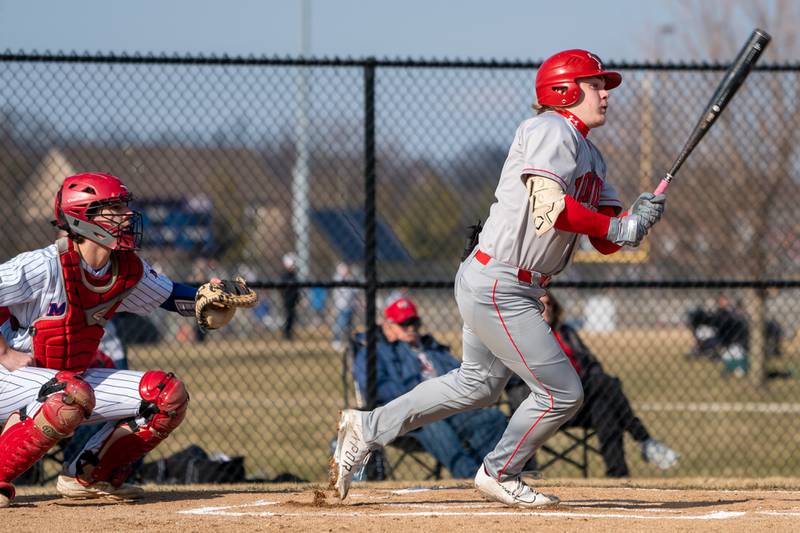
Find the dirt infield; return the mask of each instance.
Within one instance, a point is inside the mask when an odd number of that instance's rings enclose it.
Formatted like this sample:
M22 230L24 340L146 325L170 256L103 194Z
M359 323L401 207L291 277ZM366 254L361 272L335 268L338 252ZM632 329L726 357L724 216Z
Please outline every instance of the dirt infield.
M52 489L22 489L14 507L0 510L1 530L17 533L49 530L93 532L106 531L198 532L203 531L359 531L400 532L418 528L427 531L489 531L530 530L552 532L584 530L669 532L680 531L800 531L800 480L773 479L753 481L687 479L626 482L571 480L550 480L537 483L544 492L558 494L564 503L549 510L512 509L483 500L470 484L453 482L438 484L380 483L356 484L344 504L333 493L320 485L258 485L170 487L150 487L146 498L135 505L93 501L68 502L57 497Z

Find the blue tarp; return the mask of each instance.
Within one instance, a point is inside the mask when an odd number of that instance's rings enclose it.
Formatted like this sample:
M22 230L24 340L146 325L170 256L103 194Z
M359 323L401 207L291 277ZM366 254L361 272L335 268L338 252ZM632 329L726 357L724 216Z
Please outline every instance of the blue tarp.
M344 260L351 263L363 262L365 251L365 214L363 209L337 210L330 209L313 211L312 219L340 257ZM395 262L411 261L411 256L398 238L385 222L378 218L376 222L377 255L378 261Z

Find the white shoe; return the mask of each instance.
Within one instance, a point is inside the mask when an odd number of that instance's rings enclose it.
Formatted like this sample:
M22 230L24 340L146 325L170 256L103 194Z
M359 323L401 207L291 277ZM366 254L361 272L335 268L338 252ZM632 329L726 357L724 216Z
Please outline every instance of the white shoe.
M337 490L342 500L346 497L352 482L353 476L361 470L369 459L370 451L362 436L362 424L360 411L348 409L341 411L338 427L337 445L330 466L330 484Z
M540 493L532 489L521 480L520 476L504 481L499 481L486 473L485 467L481 465L475 477L475 485L478 490L485 498L511 506L528 508L550 506L556 505L561 502L558 497Z
M642 443L642 454L645 461L654 465L663 470L668 469L676 465L680 456L677 452L668 447L664 443L652 438L650 438Z
M59 474L57 482L57 490L63 497L71 499L88 499L105 498L120 501L125 501L137 499L142 497L145 490L138 486L124 483L119 487L114 487L111 483L100 481L89 484L85 484L74 477Z

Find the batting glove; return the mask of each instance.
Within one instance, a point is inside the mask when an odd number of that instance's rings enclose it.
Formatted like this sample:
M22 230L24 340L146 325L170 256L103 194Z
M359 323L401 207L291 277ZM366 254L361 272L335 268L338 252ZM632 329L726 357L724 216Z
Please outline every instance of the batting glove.
M631 207L628 213L640 216L644 222L648 230L659 221L663 214L665 208L666 196L662 194L657 196L649 192L643 192L637 199Z
M609 241L621 246L627 245L628 246L637 247L647 234L649 228L640 216L635 214L630 214L620 218L611 218L606 239Z

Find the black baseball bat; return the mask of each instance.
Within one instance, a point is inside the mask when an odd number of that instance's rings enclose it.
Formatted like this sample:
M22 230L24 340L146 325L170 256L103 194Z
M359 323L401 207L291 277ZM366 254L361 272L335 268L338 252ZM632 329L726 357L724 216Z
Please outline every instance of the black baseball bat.
M714 123L750 72L753 66L761 55L771 39L771 36L761 29L755 29L720 83L698 122L672 166L661 181L655 191L657 195L665 192L670 183L687 158Z

